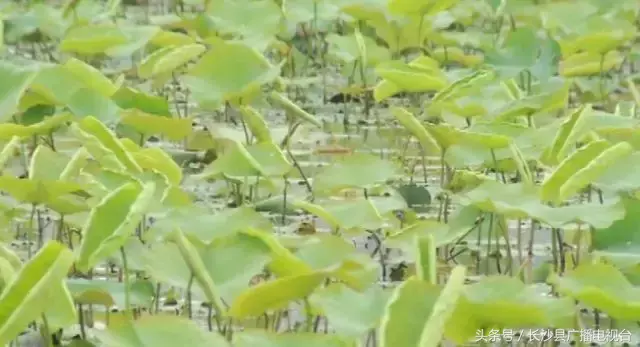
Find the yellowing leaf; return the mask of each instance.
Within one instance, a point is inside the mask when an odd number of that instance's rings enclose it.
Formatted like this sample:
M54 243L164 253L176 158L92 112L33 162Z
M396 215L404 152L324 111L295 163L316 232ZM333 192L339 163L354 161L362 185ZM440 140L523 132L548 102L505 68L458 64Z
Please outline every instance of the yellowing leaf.
M280 177L288 173L292 168L292 166L277 145L271 142L260 142L247 147L240 143L235 141L231 141L231 147L220 156L205 169L198 177L203 178L210 178L223 176L229 179L243 179L247 176Z
M59 45L59 49L64 52L72 52L87 55L92 55L104 53L108 50L117 46L126 44L129 40L126 34L117 26L113 24L90 24L88 25L78 25L68 30Z
M182 169L178 165L171 157L171 156L161 149L156 147L152 147L150 148L146 148L132 154L134 158L141 168L149 170L155 170L167 177L170 184L179 185L182 180Z
M161 47L175 46L179 46L191 44L195 43L195 39L187 35L177 32L165 30L161 30L151 39L150 44Z
M138 75L142 78L148 78L172 73L176 69L184 65L191 60L196 58L207 50L203 44L188 44L186 45L164 47L156 51L147 57L138 68Z
M277 309L281 309L293 301L301 299L311 294L322 282L325 278L326 274L322 272L314 272L309 274L283 277L272 281L261 283L248 289L237 297L232 304L229 312L232 317L241 318L262 315L266 310Z
M459 0L390 0L388 6L391 11L396 14L411 15L421 15L434 14L448 9L456 4Z
M258 111L251 107L247 106L240 107L240 112L248 127L259 142L272 142L271 134L268 126L266 122L262 116Z
M597 180L613 164L630 156L633 151L633 147L626 142L622 142L612 146L606 141L605 140L594 141L579 149L559 164L555 171L549 176L545 180L542 185L541 194L542 200L558 204L571 197L581 189Z
M101 202L92 209L82 231L83 236L78 255L77 266L80 271L87 271L92 268L100 261L116 252L123 245L136 229L150 206L155 190L155 184L151 183L142 186L134 181L121 186L103 198Z
M166 117L149 114L136 109L128 109L121 112L121 123L132 127L141 134L150 135L161 135L166 136L169 140L176 141L180 140L190 135L192 131L192 123L191 119L185 118L180 118Z
M0 152L0 172L3 170L8 162L20 148L20 138L17 136L13 136L9 142L4 146Z
M303 110L297 105L292 101L285 96L279 93L274 91L269 96L270 100L287 111L292 116L298 118L302 120L320 127L322 126L322 123L315 117Z
M23 265L21 260L19 256L12 250L6 245L0 243L0 258L7 260L10 265L15 271L19 270L22 266Z
M606 72L618 67L624 61L624 57L619 52L614 50L607 53L603 57L602 55L588 52L576 53L564 59L560 64L560 74L565 77L591 76Z
M105 160L107 164L107 168L113 168L117 170L126 170L136 174L143 172L131 155L117 139L115 135L101 122L93 117L89 116L76 123L72 124L71 129L76 136L82 140L89 153L98 161Z
M413 135L417 138L421 145L424 150L429 150L434 148L438 151L441 150L437 142L429 133L425 128L410 112L403 108L393 107L391 110L392 115Z
M173 241L177 246L183 258L189 267L193 276L204 292L205 296L213 306L219 315L226 316L227 313L219 291L208 272L205 265L196 248L185 236L180 229L175 229L169 236L169 240Z
M375 70L377 74L385 80L390 82L402 91L411 92L417 92L438 91L446 87L448 83L442 72L434 69L425 69L424 66L414 61L413 66L400 61L389 61L391 62L382 63L377 66Z
M308 274L313 272L312 268L307 264L298 258L290 251L286 247L282 245L274 235L252 227L249 227L243 232L249 235L260 239L271 249L273 261L269 266L269 268L272 272L279 276L299 275Z

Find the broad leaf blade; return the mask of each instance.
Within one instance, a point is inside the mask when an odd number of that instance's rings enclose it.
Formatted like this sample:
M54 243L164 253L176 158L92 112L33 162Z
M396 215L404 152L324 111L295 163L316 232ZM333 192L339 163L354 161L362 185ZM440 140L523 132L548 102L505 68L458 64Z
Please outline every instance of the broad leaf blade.
M37 319L42 314L58 284L65 278L74 260L73 253L61 244L55 241L49 241L32 259L23 266L10 284L5 288L0 296L0 345L5 345L15 337L31 322Z

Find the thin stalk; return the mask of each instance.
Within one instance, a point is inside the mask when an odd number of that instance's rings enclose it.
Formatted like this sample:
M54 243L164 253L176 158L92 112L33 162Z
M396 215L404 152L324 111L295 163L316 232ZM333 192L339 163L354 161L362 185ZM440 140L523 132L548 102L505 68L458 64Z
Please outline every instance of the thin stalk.
M478 226L477 231L477 235L476 246L477 250L476 261L476 275L480 275L480 263L481 259L480 254L480 246L482 239L482 234L483 224L481 221Z
M605 59L606 53L602 53L601 56L599 65L600 69L599 74L599 88L601 100L604 101L605 99L605 73L603 68Z
M420 149L422 162L423 176L424 184L427 185L428 185L428 177L426 163L426 156L424 148L420 144Z
M495 214L491 213L489 217L489 223L487 235L487 252L485 262L485 274L488 275L490 274L490 264L492 245L492 235L494 226Z
M533 270L533 247L535 239L536 221L532 219L531 220L530 235L529 239L528 248L527 270L527 271L529 275L531 275ZM527 276L527 278L531 279L531 276Z
M560 274L564 273L566 269L566 260L564 248L564 242L562 233L562 229L558 228L554 228L555 237L556 241L557 241L559 253L559 267L558 269Z
M504 237L506 245L506 250L508 261L508 271L509 275L513 276L514 272L513 271L514 266L513 265L514 261L512 251L512 246L510 238L507 220L503 218L501 218L498 223L502 231L501 235ZM498 256L497 262L498 266L500 263L500 259ZM498 247L500 247L499 241L497 241Z
M288 183L287 178L285 175L283 178L284 183L283 192L283 202L281 220L282 225L286 225L286 217L287 201Z
M314 314L313 316L311 305L308 298L305 298L304 301L305 311L306 315L305 326L305 331L310 332L312 331L313 327L313 322Z
M156 285L155 292L155 299L154 305L155 305L154 309L156 315L157 314L160 312L160 298L161 284L159 281Z
M52 337L48 321L44 312L41 316L43 322L41 334L45 342L47 347L52 347L54 346Z
M213 310L211 305L210 304L207 308L207 327L209 332L213 331L212 316Z
M123 264L123 276L124 282L125 310L124 314L133 320L133 318L131 315L130 289L129 277L128 272L128 263L124 247L120 247L120 251Z
M83 340L86 340L86 331L84 319L84 308L82 304L78 304L77 306L78 314L78 323L80 327L81 336Z
M296 159L287 146L286 148L287 154L288 154L292 161L295 168L297 169L301 176L308 192L311 196L311 197L313 201L313 190L311 185L309 181L301 167Z
M576 245L576 250L574 260L574 266L578 266L580 262L581 258L582 246L582 240L584 237L584 230L582 226L583 225L578 225Z
M551 232L551 236L552 250L551 249L554 267L554 272L558 273L559 263L559 258L558 254L559 250L558 250L556 238L556 234L552 228Z
M187 305L187 312L189 319L193 319L192 300L192 287L195 275L192 272L188 282L186 295Z

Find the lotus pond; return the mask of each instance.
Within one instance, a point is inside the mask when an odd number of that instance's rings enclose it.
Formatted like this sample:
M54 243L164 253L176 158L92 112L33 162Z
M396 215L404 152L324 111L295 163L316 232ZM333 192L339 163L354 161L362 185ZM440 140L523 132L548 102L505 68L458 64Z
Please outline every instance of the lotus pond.
M268 347L308 346L417 347L468 345L632 346L640 343L640 57L640 2L629 0L70 0L62 1L7 1L1 2L0 135L0 346L152 347L199 346Z

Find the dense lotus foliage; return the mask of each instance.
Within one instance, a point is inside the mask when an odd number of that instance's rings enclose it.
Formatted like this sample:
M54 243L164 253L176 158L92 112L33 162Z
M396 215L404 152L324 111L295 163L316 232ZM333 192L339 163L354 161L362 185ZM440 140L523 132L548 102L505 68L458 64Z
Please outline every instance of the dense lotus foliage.
M640 4L635 0L63 0L55 1L6 1L0 4L1 37L0 90L0 346L39 345L127 347L220 346L336 346L428 347L442 345L513 343L637 344L640 316L640 42Z

